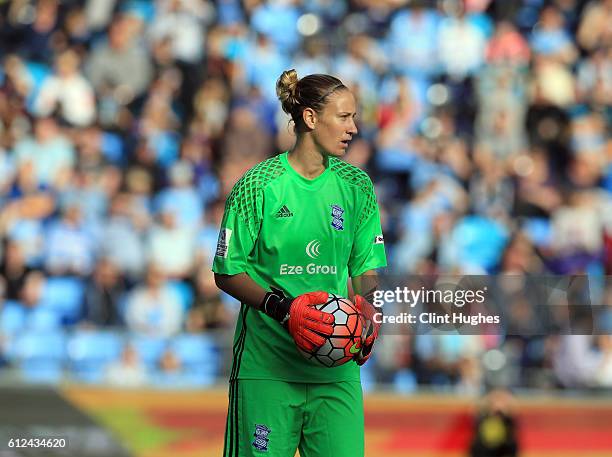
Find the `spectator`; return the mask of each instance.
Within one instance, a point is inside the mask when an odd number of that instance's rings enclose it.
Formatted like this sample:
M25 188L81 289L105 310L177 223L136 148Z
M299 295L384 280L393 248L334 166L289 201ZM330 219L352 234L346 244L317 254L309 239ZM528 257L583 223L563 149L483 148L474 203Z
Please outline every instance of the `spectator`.
M160 208L159 217L159 222L153 224L148 233L147 246L149 254L149 260L158 264L163 274L176 279L185 279L190 275L195 259L195 232L193 227L179 225L177 212L173 207L173 203L166 202L165 206Z
M8 300L20 300L22 291L25 284L26 278L32 269L26 265L24 255L19 244L14 241L7 241L3 253L3 260L0 269L0 275L4 278L5 296Z
M609 342L605 340L603 351L596 346L594 337L587 335L561 335L553 359L553 366L554 372L559 383L564 387L571 388L592 387L596 386L602 381L608 383L605 372L609 363L610 351Z
M565 271L558 272L566 275L572 271L580 271L586 268L589 261L595 261L600 258L603 251L602 239L603 223L598 207L593 200L594 196L586 192L575 191L569 194L567 204L560 207L554 213L551 221L552 227L552 247L559 261L564 258L573 265Z
M575 83L574 78L570 70L563 64L547 56L536 56L535 59L530 89L533 99L541 99L551 104L562 108L566 108L575 102Z
M98 326L120 326L122 322L118 308L125 292L125 284L116 266L109 260L105 258L101 258L97 263L91 278L87 283L85 287L84 298L84 311L83 315L86 323Z
M202 84L196 93L194 103L195 116L196 118L194 124L201 123L202 138L196 138L200 141L204 141L210 139L217 139L221 136L229 114L229 109L228 104L230 96L226 83L220 79L210 78ZM195 132L191 132L192 136L196 136Z
M93 271L96 248L96 240L91 228L87 226L82 217L82 210L76 205L70 204L62 209L62 218L54 223L49 227L45 238L46 242L44 266L49 272L59 275L65 274L78 276L87 275Z
M591 102L597 106L612 105L612 47L605 48L605 46L597 49L590 55L580 62L578 66L576 84L577 82L578 100L584 102Z
M41 62L48 62L52 52L52 42L51 38L58 25L58 13L59 5L57 0L40 0L36 5L34 15L34 21L23 30L23 36L21 42L21 48L26 55L31 59Z
M35 112L41 116L48 116L58 109L63 119L72 125L81 127L89 125L94 121L96 114L95 96L93 89L88 81L79 71L80 58L74 50L66 50L56 58L56 73L45 80L35 101Z
M42 272L38 271L31 271L26 274L20 294L20 302L29 310L35 309L40 303L43 296L46 278Z
M146 90L152 78L152 69L149 57L137 44L129 23L129 19L124 16L120 16L112 22L109 30L108 43L101 45L93 50L86 63L86 74L99 94L120 104L126 105L142 95Z
M144 386L147 382L147 375L146 370L140 359L139 355L135 348L127 344L121 354L120 359L112 363L106 368L105 381L112 386L123 388L138 388Z
M408 10L402 10L394 16L391 22L387 39L389 51L388 55L395 56L392 65L396 71L405 76L419 79L431 76L438 70L438 61L437 35L440 18L436 11L424 7L424 1L412 2L412 8Z
M176 131L178 126L178 118L171 108L171 96L172 86L168 90L163 87L163 83L167 82L160 78L154 90L151 91L144 104L142 114L138 128L138 134L146 144L147 148L153 153L156 163L163 167L168 167L177 159L179 152L179 137Z
M132 204L132 199L127 193L120 193L111 201L109 217L101 231L100 238L101 242L100 249L101 255L117 266L121 273L131 280L138 278L144 270L146 256L143 236L143 232L148 223L148 218L144 216L139 217L138 212L134 211L135 207Z
M36 118L34 129L34 136L24 138L15 145L14 155L17 166L31 166L38 184L50 187L62 188L69 182L76 160L73 144L63 135L55 119L51 117Z
M438 45L440 61L444 72L452 79L461 80L477 71L483 62L486 43L486 38L483 32L469 20L462 2L457 2L454 13L441 20L438 33Z
M56 201L45 185L41 185L36 182L36 177L32 172L32 163L26 163L18 171L17 177L7 193L4 207L0 212L0 223L6 230L10 237L20 242L23 246L27 263L32 264L39 260L42 243L41 235L43 228L43 222L56 210Z
M268 37L283 54L289 55L297 49L300 41L300 36L297 29L297 21L299 17L298 9L294 1L278 0L273 0L259 4L252 13L251 22L253 29L257 32ZM270 69L268 70L274 74L274 70Z
M192 332L199 332L212 329L221 328L229 328L235 316L226 307L221 297L221 293L216 286L212 272L209 268L204 267L197 271L195 278L195 287L196 293L194 305L189 312L186 323L186 330Z
M228 120L227 129L222 146L224 160L228 162L246 160L250 161L263 159L267 157L272 146L272 138L265 130L261 129L258 121L253 112L249 110L247 106L241 106L233 109Z
M612 37L612 33L609 25L612 20L612 1L608 0L591 0L586 6L584 10L577 34L578 42L585 50L592 51L602 44L610 44Z
M163 0L158 3L158 10L154 19L148 28L151 41L169 38L174 59L189 64L197 64L202 60L203 56L205 32L205 25L210 22L214 13L212 5L206 2L201 2L190 0Z
M376 98L377 74L384 72L387 64L386 59L379 43L372 38L364 34L357 34L348 37L346 52L341 54L333 63L335 71L344 82L348 84L353 83L359 86L360 101Z
M154 264L149 264L146 276L146 282L142 285L138 286L128 294L126 302L125 319L128 329L134 332L157 337L170 337L181 330L183 322L183 310L178 295L169 286L161 270Z
M0 93L4 96L5 103L3 103L2 116L4 122L11 122L9 115L12 114L9 110L12 104L13 108L19 107L19 111L25 109L24 102L31 94L33 89L34 83L32 76L28 70L23 60L20 56L12 54L5 57L4 62L4 69L5 77L1 84ZM11 102L8 106L5 102Z
M547 6L542 11L540 15L539 27L534 30L531 37L531 46L535 53L549 58L557 62L565 64L569 64L573 63L577 56L577 51L569 35L564 28L564 18L556 6Z
M194 175L194 181L195 187L203 204L205 205L213 201L218 197L219 187L218 179L215 174L213 168L212 146L209 141L203 140L199 140L193 136L185 139L181 146L181 160L189 165Z
M504 167L500 166L493 160L483 160L479 169L472 177L470 184L470 200L475 213L496 219L507 220L514 201L514 187L510 177L506 173Z
M249 50L246 52L244 61L242 62L243 68L243 78L241 90L243 93L247 87L252 86L257 87L260 93L269 101L273 102L276 96L275 91L276 75L283 71L289 64L285 54L278 49L277 45L264 34L257 34L255 41L248 46Z
M491 64L508 64L513 66L524 67L528 64L531 52L527 42L516 29L516 27L510 21L501 21L497 25L493 36L487 45L486 56L487 62Z
M184 161L178 161L169 170L169 175L170 186L162 191L159 195L156 201L157 208L168 208L172 207L177 217L177 223L179 226L194 229L201 220L203 216L202 206L197 191L193 186L194 174L191 164Z

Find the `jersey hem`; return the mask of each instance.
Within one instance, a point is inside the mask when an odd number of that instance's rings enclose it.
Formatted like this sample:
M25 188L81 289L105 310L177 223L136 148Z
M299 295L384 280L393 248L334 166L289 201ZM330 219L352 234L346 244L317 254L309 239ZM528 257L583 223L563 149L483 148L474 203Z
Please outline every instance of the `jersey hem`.
M339 382L361 382L360 377L351 377L326 380L315 380L299 378L285 378L269 376L246 376L240 375L233 379L236 380L262 380L279 381L296 383L313 384L327 384Z
M363 274L368 271L375 270L379 268L383 268L388 266L385 262L384 264L369 266L365 268L361 268L358 272L354 272L349 276L352 278L359 276Z
M213 267L211 269L214 273L224 275L233 276L242 273L247 273L246 269L217 269Z

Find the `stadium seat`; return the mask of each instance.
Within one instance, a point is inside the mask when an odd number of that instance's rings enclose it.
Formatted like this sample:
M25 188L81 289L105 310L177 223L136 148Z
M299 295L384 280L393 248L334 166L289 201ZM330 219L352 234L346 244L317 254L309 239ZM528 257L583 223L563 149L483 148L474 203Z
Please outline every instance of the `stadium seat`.
M417 381L414 373L409 369L404 369L397 372L394 377L393 384L395 389L398 393L407 394L412 394L416 392L418 387Z
M140 359L148 369L154 369L167 345L167 339L152 337L144 335L135 335L130 338L129 342L139 355Z
M6 301L0 311L0 333L5 334L12 334L19 331L25 326L26 320L26 310L21 303L14 301Z
M181 362L183 370L184 381L191 386L196 387L200 387L213 384L218 374L220 357L218 348L215 343L213 338L207 335L199 335L186 334L175 337L169 344L169 347L177 356Z
M194 293L192 287L188 284L184 282L180 281L168 281L168 287L172 290L178 295L184 311L187 311L192 306L194 299Z
M52 310L44 308L36 308L27 313L26 326L32 330L50 330L60 328L62 323L61 315Z
M120 357L124 342L123 336L117 333L108 331L84 330L77 330L70 338L68 345L68 354L70 365L71 376L76 380L88 383L99 383L103 382L106 368L109 363L115 361Z
M364 392L369 392L375 389L376 385L376 381L375 376L373 372L372 366L372 362L374 355L373 354L371 359L361 367L360 376L361 380L362 388Z
M26 69L31 79L33 86L27 98L27 106L30 111L34 111L34 102L38 96L43 83L52 73L51 69L48 65L32 61L26 61L25 63Z
M52 310L59 314L64 324L72 324L77 322L81 316L84 291L84 285L80 279L73 277L50 277L46 281L41 300L40 307Z
M30 330L22 333L13 340L7 353L7 357L19 368L24 381L34 383L56 383L61 380L63 373L63 365L66 353L66 338L62 330L49 330L45 331L35 330Z

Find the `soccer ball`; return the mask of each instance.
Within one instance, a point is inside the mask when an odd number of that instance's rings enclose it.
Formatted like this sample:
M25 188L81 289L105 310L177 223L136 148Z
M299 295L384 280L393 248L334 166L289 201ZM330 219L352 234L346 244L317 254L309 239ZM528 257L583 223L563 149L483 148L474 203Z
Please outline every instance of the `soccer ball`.
M333 325L334 329L333 334L326 338L325 343L310 353L300 350L304 356L308 359L328 367L334 367L339 366L351 360L357 352L361 349L363 326L363 320L355 306L350 300L330 293L326 303L315 306L318 310L332 314L335 320Z

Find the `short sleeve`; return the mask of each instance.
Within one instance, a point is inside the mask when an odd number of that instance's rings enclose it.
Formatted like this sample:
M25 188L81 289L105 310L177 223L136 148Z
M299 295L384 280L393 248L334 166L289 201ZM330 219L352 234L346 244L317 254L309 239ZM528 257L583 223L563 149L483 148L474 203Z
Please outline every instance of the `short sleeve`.
M367 186L363 186L360 196L360 213L357 223L353 245L348 264L349 272L349 277L356 277L370 270L383 267L387 264L380 218L380 214L373 186L369 178L367 178Z
M220 274L232 275L241 273L246 271L247 260L255 245L261 223L262 205L262 190L256 186L251 186L245 176L235 185L227 200L224 214L219 234L213 265L213 271Z

